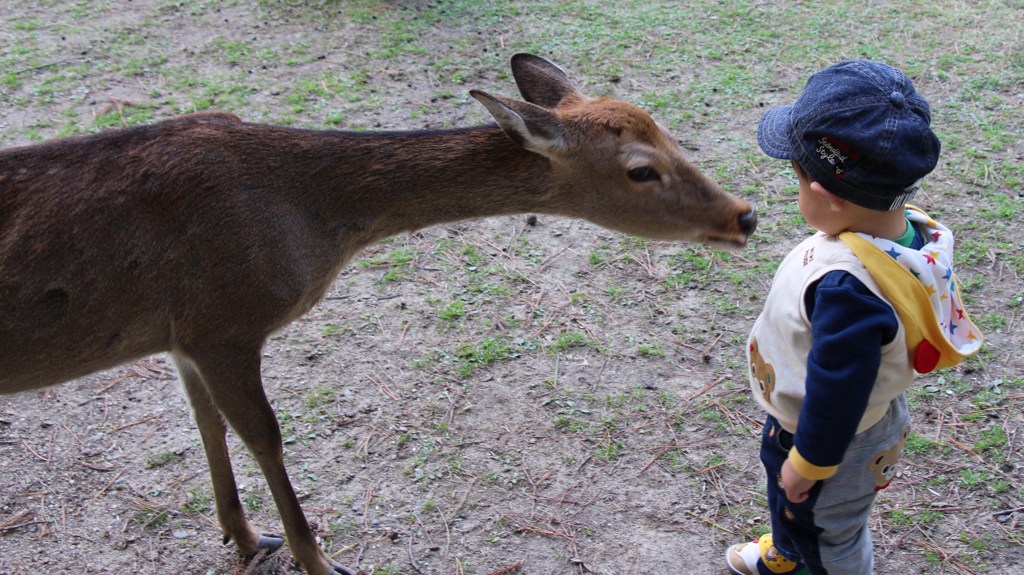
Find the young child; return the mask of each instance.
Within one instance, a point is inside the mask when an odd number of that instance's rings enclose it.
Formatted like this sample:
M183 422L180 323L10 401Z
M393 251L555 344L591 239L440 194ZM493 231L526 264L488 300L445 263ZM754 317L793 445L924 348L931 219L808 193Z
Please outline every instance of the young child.
M952 271L953 237L949 230L906 203L914 194L922 177L934 170L941 144L930 128L930 107L905 75L890 66L866 61L845 61L812 75L796 103L767 111L758 127L758 142L765 153L774 158L790 160L799 178L798 205L807 222L819 231L792 250L777 270L763 311L749 334L748 357L754 396L768 414L762 433L761 456L766 472L772 532L754 543L734 545L725 552L729 570L740 575L794 574L867 575L873 572L872 544L867 522L877 492L887 486L910 429L905 393L916 373L952 365L981 348L982 336L964 312Z

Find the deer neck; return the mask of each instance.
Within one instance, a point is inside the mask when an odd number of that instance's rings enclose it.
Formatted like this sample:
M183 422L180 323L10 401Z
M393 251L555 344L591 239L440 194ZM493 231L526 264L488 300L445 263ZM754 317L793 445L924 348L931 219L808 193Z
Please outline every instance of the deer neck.
M432 132L383 133L361 135L347 133L345 157L355 164L341 167L345 172L339 180L347 182L340 193L342 201L335 205L338 216L366 233L369 241L442 223L475 218L544 210L555 186L548 160L517 145L496 126L467 129Z

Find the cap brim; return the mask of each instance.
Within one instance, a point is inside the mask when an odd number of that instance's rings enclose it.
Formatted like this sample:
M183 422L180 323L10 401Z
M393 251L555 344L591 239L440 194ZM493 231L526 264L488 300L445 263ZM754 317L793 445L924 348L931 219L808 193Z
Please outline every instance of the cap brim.
M778 159L795 159L799 156L796 148L798 144L797 139L792 129L790 117L793 106L789 105L770 109L763 115L758 126L757 135L759 145L764 153L771 157Z

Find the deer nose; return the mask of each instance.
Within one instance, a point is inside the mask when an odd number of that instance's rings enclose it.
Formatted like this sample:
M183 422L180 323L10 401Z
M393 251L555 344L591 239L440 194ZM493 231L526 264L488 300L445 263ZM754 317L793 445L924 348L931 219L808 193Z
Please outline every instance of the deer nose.
M739 226L741 230L745 235L750 236L756 228L757 224L757 215L755 210L753 209L739 215Z

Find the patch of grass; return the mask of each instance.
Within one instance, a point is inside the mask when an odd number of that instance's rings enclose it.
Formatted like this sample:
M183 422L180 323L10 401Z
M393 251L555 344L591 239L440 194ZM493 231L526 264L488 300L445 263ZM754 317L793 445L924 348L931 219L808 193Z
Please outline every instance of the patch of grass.
M679 288L692 283L694 287L701 287L708 279L708 274L713 261L701 249L690 249L681 251L669 257L668 264L671 270L681 276L673 280Z
M167 451L155 455L149 458L147 462L147 467L152 468L162 467L185 460L184 457L180 452Z
M144 529L149 530L157 530L166 526L170 519L170 510L162 508L152 507L143 507L133 516L133 521Z
M385 270L379 281L385 283L397 282L403 279L410 273L417 254L412 247L399 247L385 254L370 256L362 259L357 263L362 268L381 268Z
M982 470L978 470L970 468L964 468L960 473L957 479L957 483L962 487L969 489L973 489L978 487L991 480L992 476L989 472Z
M318 409L327 406L335 401L335 389L331 387L321 386L313 389L307 394L305 403L307 408L312 409Z
M637 354L642 357L665 357L666 353L663 345L659 342L652 342L654 343L639 344L637 347Z
M510 298L516 293L515 289L506 283L502 282L492 281L495 277L500 277L492 270L487 270L482 274L470 274L470 283L467 290L472 293L495 298ZM515 278L511 281L517 281Z
M438 313L439 318L444 322L451 324L462 318L466 315L465 304L459 300L455 300L445 305Z
M122 74L131 77L138 77L151 75L169 60L166 56L158 55L160 56L131 58L124 63L122 67Z
M885 516L890 525L901 527L908 527L913 525L916 520L913 514L901 509L886 511Z
M258 491L251 491L246 494L242 501L246 509L251 513L255 513L264 510L264 502L262 493Z
M904 453L919 456L924 455L937 448L938 443L916 433L911 433L904 447Z
M113 105L109 106L109 109L95 118L95 125L99 128L117 127L149 124L153 122L155 117L156 107L148 104L132 104L130 105L125 105L119 109Z
M623 441L609 439L599 444L593 451L594 457L599 461L607 463L619 457L622 451L625 446Z
M352 536L360 532L360 524L354 519L346 520L336 519L328 523L328 528L332 539L344 539Z
M455 372L461 377L467 377L478 368L486 366L498 361L517 359L524 353L532 352L538 347L535 343L518 338L509 338L489 336L476 343L465 342L458 344L454 350L442 354L446 363L450 364Z
M221 59L228 64L239 64L249 59L252 50L250 46L247 42L222 38L215 38L212 43L213 48L219 53L215 54Z
M205 512L211 508L213 503L213 495L204 488L193 488L189 493L188 501L183 505L181 509L183 513L192 514L196 514Z
M563 331L558 333L553 342L546 348L551 354L556 354L569 349L576 348L585 347L592 344L590 337L581 332L575 331Z
M321 335L326 338L328 338L337 335L343 334L351 330L346 327L342 326L338 324L330 323L326 323L321 328Z
M622 299L626 295L628 294L630 290L627 287L616 284L610 284L605 287L605 293L610 299L614 301Z
M505 487L512 487L518 484L523 478L523 474L521 471L521 464L505 454L499 458L501 465L500 469L491 470L484 473L484 478L490 482Z
M555 396L545 400L541 405L547 408L553 410L556 415L554 422L554 428L571 433L586 433L591 427L589 419L592 411L585 401L568 396Z

